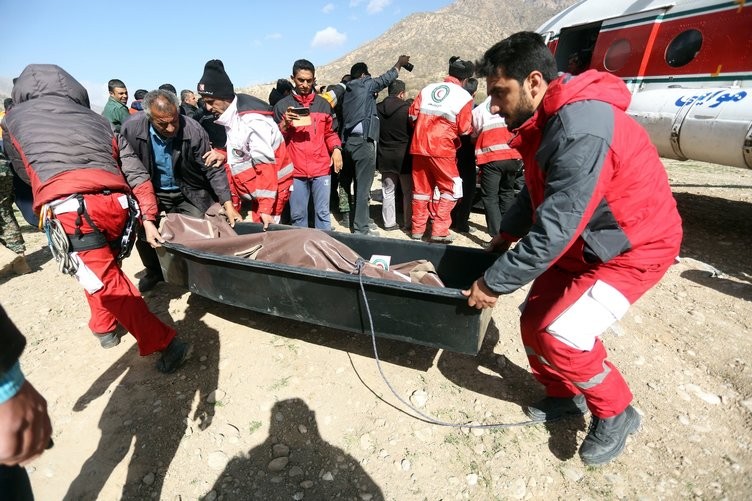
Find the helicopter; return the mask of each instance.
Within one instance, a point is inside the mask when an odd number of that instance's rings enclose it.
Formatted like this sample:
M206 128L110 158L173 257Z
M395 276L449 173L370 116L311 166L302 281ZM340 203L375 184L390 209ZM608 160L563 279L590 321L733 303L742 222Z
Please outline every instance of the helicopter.
M633 95L627 113L645 128L661 156L681 160L693 160L752 169L752 0L581 0L550 19L537 29L554 55L559 71L575 75L589 69L612 73L623 80Z

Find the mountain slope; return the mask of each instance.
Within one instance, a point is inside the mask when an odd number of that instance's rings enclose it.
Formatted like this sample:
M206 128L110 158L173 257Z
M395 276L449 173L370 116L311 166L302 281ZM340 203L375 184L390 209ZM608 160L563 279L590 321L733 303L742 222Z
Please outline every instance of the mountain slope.
M414 95L427 83L441 80L445 76L449 58L454 55L474 61L496 42L517 31L534 30L550 17L575 2L574 0L458 0L451 5L436 12L417 13L404 18L379 37L365 44L339 59L317 68L317 82L321 85L338 82L356 61L365 61L373 75L381 74L392 66L400 54L409 54L415 67L412 73L400 71L400 79L405 81L410 95ZM252 86L241 90L265 99L274 84Z

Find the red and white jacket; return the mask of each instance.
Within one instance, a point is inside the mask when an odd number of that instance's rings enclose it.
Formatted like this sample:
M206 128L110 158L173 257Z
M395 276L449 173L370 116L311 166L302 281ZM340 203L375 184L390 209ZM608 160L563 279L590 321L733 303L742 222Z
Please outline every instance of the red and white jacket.
M409 110L409 116L415 124L413 137L410 150L410 154L435 157L455 157L460 144L459 136L470 134L472 130L472 113L473 101L472 97L460 84L459 80L448 75L443 82L430 84L424 88L413 102Z
M272 112L268 104L258 98L239 93L227 109L214 123L225 126L227 134L226 150L227 159L236 189L243 198L257 202L259 213L271 214L277 194L279 182L292 178L292 166L287 157L284 139L272 117Z
M475 155L477 164L482 165L497 161L516 159L521 159L520 153L507 144L513 136L508 129L504 118L497 114L491 113L490 108L491 98L489 97L482 103L473 109L472 113L473 137L475 141Z

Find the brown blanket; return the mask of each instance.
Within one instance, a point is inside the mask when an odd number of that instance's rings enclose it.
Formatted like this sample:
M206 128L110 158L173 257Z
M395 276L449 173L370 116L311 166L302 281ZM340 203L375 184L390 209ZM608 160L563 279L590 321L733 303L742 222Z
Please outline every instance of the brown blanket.
M205 220L178 214L167 214L160 226L161 235L166 241L183 245L190 248L215 254L242 257L265 262L284 264L304 268L353 274L357 273L357 262L360 256L344 244L318 229L296 228L288 230L279 230L247 235L237 235L220 212L219 206L215 205L207 211ZM431 263L425 260L391 264L388 271L373 265L365 260L363 276L440 287L444 286Z

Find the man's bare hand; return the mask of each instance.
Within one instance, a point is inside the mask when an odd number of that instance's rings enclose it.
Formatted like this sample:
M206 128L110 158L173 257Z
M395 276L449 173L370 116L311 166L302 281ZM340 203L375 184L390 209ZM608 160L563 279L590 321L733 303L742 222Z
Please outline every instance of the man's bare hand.
M486 286L484 279L480 278L475 281L469 290L463 290L462 294L468 298L468 305L477 309L492 308L495 306L499 295Z
M144 219L143 224L147 242L154 248L162 247L161 245L164 241L158 229L153 221L145 220Z
M340 149L336 148L333 152L331 158L335 173L339 173L341 171L343 164L342 154Z
M235 226L236 222L242 221L243 219L239 212L233 206L231 200L223 204L225 215L231 227Z
M489 244L486 249L488 252L503 253L507 251L511 247L511 242L503 238L501 234L499 234L494 237Z
M203 160L205 164L210 167L222 167L226 163L227 155L220 150L216 149L212 149L203 155Z
M293 111L294 107L291 106L286 109L283 118L285 122L288 127L292 124L293 121L298 119L299 115L295 112Z
M274 219L272 215L263 213L259 213L259 216L264 226L263 225L263 230L265 231L267 230L269 225L273 223L274 223Z
M27 380L15 396L0 405L0 464L11 466L20 464L24 465L42 453L49 446L52 429L50 419L48 414L46 401Z

